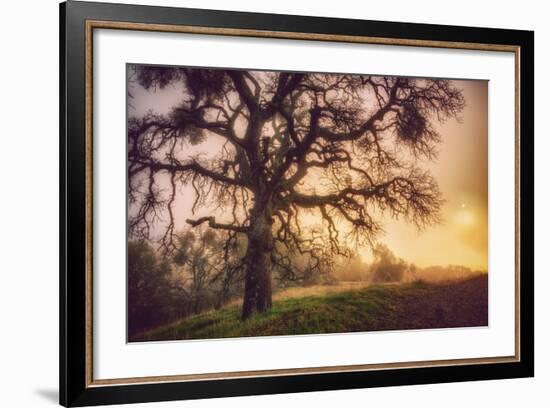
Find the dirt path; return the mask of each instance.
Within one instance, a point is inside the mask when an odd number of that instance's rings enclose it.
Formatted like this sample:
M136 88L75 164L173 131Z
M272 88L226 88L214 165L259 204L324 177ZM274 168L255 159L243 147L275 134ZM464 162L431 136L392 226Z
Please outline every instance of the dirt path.
M402 322L402 328L425 328L486 326L488 322L488 280L486 275L465 280L437 284L438 290L427 291L424 296L403 296L396 311L394 316L396 320Z

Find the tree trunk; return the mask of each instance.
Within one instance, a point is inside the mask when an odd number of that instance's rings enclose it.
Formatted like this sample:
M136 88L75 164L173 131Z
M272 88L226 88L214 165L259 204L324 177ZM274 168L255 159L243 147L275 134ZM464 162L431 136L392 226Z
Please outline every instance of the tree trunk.
M246 266L245 279L245 288L242 313L242 318L245 319L256 313L261 313L270 309L272 305L271 266L271 255L273 248L273 242L271 212L268 205L266 208L254 211L251 219L250 230L248 234L248 243L245 261Z

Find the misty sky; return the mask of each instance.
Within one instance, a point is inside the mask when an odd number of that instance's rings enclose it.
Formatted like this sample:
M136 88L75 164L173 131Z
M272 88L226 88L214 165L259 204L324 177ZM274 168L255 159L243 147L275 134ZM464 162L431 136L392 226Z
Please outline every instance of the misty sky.
M488 81L455 81L455 85L464 92L466 107L461 115L463 121L450 120L442 126L438 126L443 140L438 161L427 165L438 182L446 202L442 209L443 224L431 227L419 233L414 226L389 220L386 225L386 233L382 240L400 256L421 266L454 264L463 265L473 268L487 270L488 256Z
M462 265L475 269L487 270L488 258L488 222L487 218L488 202L488 81L466 81L453 81L456 87L463 90L466 106L460 116L462 121L450 120L443 125L435 124L442 136L442 142L439 147L440 153L436 162L420 162L421 166L430 170L438 182L445 201L441 213L442 223L419 232L414 225L401 220L394 220L389 217L382 217L385 233L379 237L379 241L386 243L398 256L419 266L442 265ZM160 113L166 113L182 99L183 87L173 84L162 90L148 91L134 83L131 87L132 98L129 98L128 116L141 116L150 110ZM184 188L177 202L178 213L176 226L183 227L185 219L191 217L192 189ZM217 143L213 137L197 147L198 151L212 149ZM360 253L367 262L370 257L370 251L365 247Z

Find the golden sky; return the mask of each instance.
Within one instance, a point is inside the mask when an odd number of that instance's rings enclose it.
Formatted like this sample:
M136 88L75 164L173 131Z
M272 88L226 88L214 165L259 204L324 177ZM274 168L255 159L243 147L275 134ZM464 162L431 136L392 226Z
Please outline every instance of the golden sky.
M445 265L461 265L479 270L487 270L488 258L488 116L488 81L456 80L453 85L463 90L466 106L459 121L452 119L437 127L442 137L439 156L435 162L422 162L421 166L429 169L438 182L445 201L441 213L442 223L420 231L413 225L401 220L394 220L389 217L382 217L385 232L378 240L388 245L396 255L419 266ZM129 112L130 116L140 116L151 109L159 113L165 113L180 101L183 89L179 86L169 86L163 90L147 91L135 84L132 89ZM192 189L185 189L184 198L178 198L179 225L184 226L183 220L189 217L192 200ZM215 140L208 140L200 146L207 150L218 144ZM368 247L359 251L366 262L370 257Z
M437 265L463 265L474 269L487 270L488 260L488 99L488 81L455 81L455 85L463 91L467 105L461 115L461 123L451 120L438 127L443 139L440 148L440 154L436 162L426 165L438 182L445 201L441 211L442 223L419 232L414 226L403 222L387 219L385 223L386 232L380 240L387 244L398 256L422 266Z

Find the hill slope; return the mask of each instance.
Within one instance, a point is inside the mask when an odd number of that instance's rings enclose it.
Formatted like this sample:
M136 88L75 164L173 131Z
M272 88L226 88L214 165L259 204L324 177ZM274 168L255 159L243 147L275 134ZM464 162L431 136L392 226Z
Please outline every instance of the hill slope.
M391 330L486 326L488 321L488 291L487 274L463 280L443 283L418 283L372 286L356 290L320 295L275 300L271 311L251 318L244 322L240 320L240 307L236 305L205 313L141 334L129 340L134 341L197 339L257 336L328 333Z

